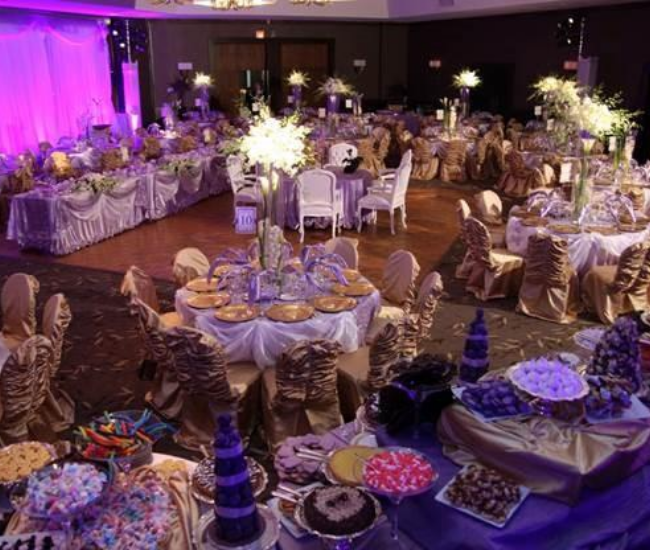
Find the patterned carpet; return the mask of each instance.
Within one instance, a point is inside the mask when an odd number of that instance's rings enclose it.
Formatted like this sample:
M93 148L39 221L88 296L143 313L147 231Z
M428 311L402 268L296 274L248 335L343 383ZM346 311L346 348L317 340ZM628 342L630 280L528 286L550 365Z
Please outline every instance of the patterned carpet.
M70 302L73 318L66 343L60 375L64 387L77 402L77 422L84 422L105 411L141 408L148 383L139 379L139 369L143 354L134 319L129 316L125 300L119 293L121 278L119 274L82 268L3 258L0 262L0 286L11 273L26 272L37 277L41 285L38 301L40 318L42 307L49 296L57 292L65 292ZM514 313L514 300L497 300L484 305L491 338L491 368L504 367L524 357L532 357L554 350L572 348L571 335L587 323L581 322L568 327L540 321ZM430 339L425 343L425 350L450 356L458 359L462 353L466 329L479 303L465 293L462 284L453 279L453 270L461 250L455 245L437 268L441 271L448 295L440 307ZM172 309L174 288L171 283L156 281L162 309L168 311ZM160 442L156 450L188 456L168 439Z

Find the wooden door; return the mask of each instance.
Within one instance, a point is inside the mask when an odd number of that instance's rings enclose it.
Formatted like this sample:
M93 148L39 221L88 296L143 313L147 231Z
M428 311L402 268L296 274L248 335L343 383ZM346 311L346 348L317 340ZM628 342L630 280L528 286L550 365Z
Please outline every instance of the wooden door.
M260 81L265 70L266 58L265 43L257 42L217 42L213 43L211 52L212 62L212 74L217 87L213 93L217 98L219 108L231 113L235 113L235 105L242 88L246 88L246 77L247 71L251 74L254 81L250 84L254 85L256 81Z
M315 95L315 91L320 84L330 74L330 54L331 44L327 42L289 42L283 41L280 45L280 59L281 97L284 104L290 92L287 79L293 70L297 70L307 73L310 78L309 88L302 93L306 105L314 106L322 102Z

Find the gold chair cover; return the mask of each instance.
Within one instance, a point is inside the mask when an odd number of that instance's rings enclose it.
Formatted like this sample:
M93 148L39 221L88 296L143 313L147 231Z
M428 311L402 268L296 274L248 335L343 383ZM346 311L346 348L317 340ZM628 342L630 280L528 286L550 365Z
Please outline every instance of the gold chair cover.
M473 217L469 217L465 222L465 230L473 265L472 271L467 282L466 289L473 294L480 300L487 300L518 295L523 275L524 262L522 257L502 249L492 248L492 243L489 231L483 223Z
M443 445L445 455L458 464L466 464L477 461L501 471L537 493L571 504L576 504L585 486L597 490L616 485L650 461L650 428L646 420L624 421L586 426L574 426L549 418L536 416L526 420L507 420L489 423L482 422L462 405L452 405L444 410L437 424L438 438Z
M350 269L358 270L359 258L358 248L360 240L346 237L336 237L328 240L325 244L325 249L328 254L336 254L343 258Z
M10 276L3 285L0 299L3 323L2 328L2 335L9 350L15 349L18 345L36 334L37 323L36 316L36 297L40 288L40 284L34 276L22 273L15 273Z
M596 314L603 323L612 324L619 315L639 309L646 309L648 301L647 297L648 283L650 276L648 262L649 243L635 243L623 251L619 259L618 266L596 266L590 269L583 279L581 285L583 302L588 311Z
M358 142L358 153L362 160L360 167L361 168L366 170L372 174L374 178L378 177L381 170L382 170L381 163L375 154L374 146L374 142L372 138L364 138Z
M57 433L65 431L73 425L75 420L75 403L71 396L60 387L57 375L61 364L64 342L66 333L72 320L72 315L68 301L63 294L55 294L50 297L44 306L42 325L43 334L49 339L53 347L53 357L50 374L50 386L47 392L45 402L38 412L40 418L44 424L48 425Z
M517 198L526 197L533 190L544 187L546 182L543 174L538 168L527 168L520 152L512 149L506 156L506 170L501 177L496 187L509 197Z
M273 450L288 437L310 433L323 434L341 425L342 419L337 388L337 360L342 350L339 343L331 340L316 339L296 343L285 349L276 367L264 371L263 377L262 402L264 427L269 448Z
M530 236L528 241L526 262L523 281L519 294L518 311L530 316L562 324L574 322L581 309L579 286L579 280L575 269L571 266L568 256L568 245L566 240L550 235L535 235Z
M136 298L140 300L157 313L160 311L157 294L153 280L150 276L141 269L136 266L131 266L126 272L121 285L121 294L130 298Z
M465 182L467 178L466 169L466 163L467 145L465 140L452 140L447 147L442 160L440 171L440 179L445 182Z
M429 338L433 327L435 314L438 308L438 305L444 291L444 287L441 275L437 272L433 271L424 278L420 287L414 309L414 313L419 316L419 339L424 340Z
M182 249L175 254L172 264L173 278L178 287L183 287L190 281L203 276L206 276L210 267L210 262L203 252L197 248L190 247Z
M474 196L474 200L476 217L484 223L494 225L503 225L503 207L502 202L498 194L490 190L486 190L478 193Z
M162 147L160 141L156 137L152 136L146 136L143 140L142 156L143 156L145 160L151 160L160 158L162 155Z
M466 233L466 229L465 220L472 214L468 203L463 199L459 199L457 202L456 210L458 217L460 229L460 240L465 246L465 253L462 262L456 267L455 274L455 278L463 280L468 279L473 268L473 262L469 248L468 239Z
M156 362L156 373L152 389L148 391L145 397L146 402L159 414L169 420L176 420L180 415L183 403L181 391L174 365L174 358L166 342L165 328L158 314L144 303L136 298L132 301L132 306L137 313L140 331L148 356Z
M179 432L174 436L175 442L185 448L196 451L203 446L209 447L213 439L217 415L224 413L236 413L238 427L243 437L247 436L252 426L250 414L254 412L259 399L259 381L261 373L255 366L246 364L232 365L232 385L227 367L226 354L218 341L206 333L187 327L177 327L165 332L165 339L174 359L177 379L183 392L183 404L181 415Z
M25 441L33 437L38 418L37 412L43 404L50 385L50 373L54 352L51 342L45 336L36 335L29 338L14 351L7 360L0 374L0 444L5 445L17 442Z
M429 141L420 137L412 139L413 159L413 168L411 177L415 180L429 181L435 179L437 175L439 167L439 161L438 157L434 156Z
M377 391L389 382L388 371L399 358L399 350L400 332L397 324L387 323L369 346L365 346L354 352L341 355L338 362L338 388L343 416L348 421L354 419L357 411L370 393Z
M390 255L386 263L383 274L381 291L383 299L391 305L397 305L402 306L413 297L415 286L415 282L421 269L414 255L406 250L398 250Z
M420 317L416 314L406 314L399 322L400 335L399 352L400 357L403 358L411 359L418 355L418 351L419 347L421 330L420 325Z

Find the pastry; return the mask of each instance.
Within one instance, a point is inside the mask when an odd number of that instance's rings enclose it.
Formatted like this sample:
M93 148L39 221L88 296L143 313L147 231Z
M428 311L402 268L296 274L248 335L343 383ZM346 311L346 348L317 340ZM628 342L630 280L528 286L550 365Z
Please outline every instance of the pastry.
M52 449L40 442L24 442L11 445L0 450L0 483L10 483L18 481L41 469L51 462L55 458Z

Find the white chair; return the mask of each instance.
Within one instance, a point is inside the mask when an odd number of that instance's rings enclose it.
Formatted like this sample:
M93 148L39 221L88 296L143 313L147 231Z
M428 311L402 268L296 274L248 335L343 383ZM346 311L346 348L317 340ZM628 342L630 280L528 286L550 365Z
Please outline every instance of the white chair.
M326 170L316 169L303 172L298 177L298 198L300 243L304 242L304 218L309 217L319 217L332 218L332 237L335 237L343 214L343 208L341 195L337 187L336 175Z
M257 176L253 175L245 175L243 168L243 159L238 155L230 155L226 162L228 175L233 195L233 224L236 217L236 207L241 204L248 205L253 204L258 205L262 200L259 189Z
M358 158L358 150L356 146L344 142L332 145L329 150L329 155L328 166L337 167L345 167L345 160L350 159Z
M384 180L384 185L379 188L371 188L369 194L364 197L359 201L357 209L358 232L361 232L363 220L362 216L363 210L369 210L373 211L373 217L376 224L376 213L380 210L390 212L391 235L395 235L394 222L394 213L396 209L401 209L402 226L407 229L406 220L407 216L406 211L406 197L412 169L412 163L405 163L397 169L394 177L389 179Z
M412 172L413 156L413 151L410 149L403 154L398 168L394 169L386 169L381 171L379 178L373 182L372 189L385 189L387 183L391 183L395 179L397 171L404 167L409 166Z

